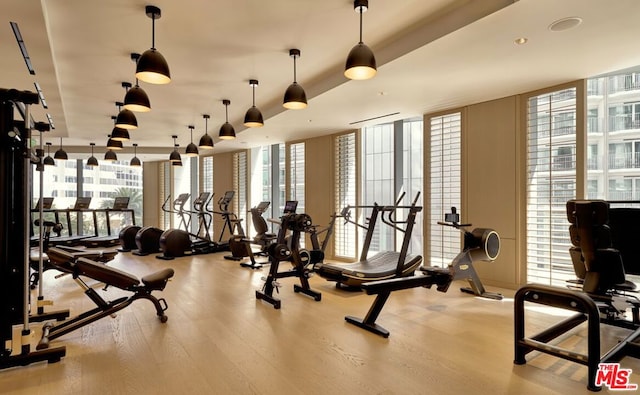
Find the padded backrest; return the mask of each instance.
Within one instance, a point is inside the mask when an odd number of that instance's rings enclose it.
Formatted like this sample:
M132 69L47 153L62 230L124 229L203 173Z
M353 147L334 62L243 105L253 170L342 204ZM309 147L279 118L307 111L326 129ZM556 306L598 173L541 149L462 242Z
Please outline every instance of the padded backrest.
M256 237L263 235L268 232L268 226L265 219L262 217L262 213L256 208L252 208L250 211L252 219L253 227L257 233Z
M620 252L612 247L611 231L608 224L609 218L609 203L601 200L571 200L567 202L567 218L571 224L569 229L572 245L569 252L574 266L574 270L579 278L584 279L584 290L590 292L604 292L625 281L625 275Z

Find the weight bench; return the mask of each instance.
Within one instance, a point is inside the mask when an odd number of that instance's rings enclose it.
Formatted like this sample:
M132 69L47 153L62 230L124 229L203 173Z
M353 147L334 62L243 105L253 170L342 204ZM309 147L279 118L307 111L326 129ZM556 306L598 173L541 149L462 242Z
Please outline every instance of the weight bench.
M162 291L170 278L175 274L173 269L167 268L145 276L140 279L124 271L81 257L76 257L72 254L57 248L50 248L47 252L51 263L60 270L72 274L74 279L80 286L88 297L95 303L97 307L81 314L74 318L55 325L51 322L44 324L42 337L36 349L43 349L48 347L50 340L54 339L107 316L111 315L127 307L137 299L146 299L152 302L160 321L164 323L169 319L164 313L168 307L166 302L163 298L159 299L152 294L153 291ZM105 290L110 286L134 293L132 295L109 301L104 300L95 290L86 284L82 277L90 278L105 284Z

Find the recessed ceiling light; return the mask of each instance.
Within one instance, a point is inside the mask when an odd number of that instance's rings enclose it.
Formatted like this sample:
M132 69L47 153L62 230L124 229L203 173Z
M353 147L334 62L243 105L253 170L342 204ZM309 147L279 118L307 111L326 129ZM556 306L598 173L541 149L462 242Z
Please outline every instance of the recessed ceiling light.
M522 45L528 42L528 39L524 37L521 37L514 40L515 44Z
M576 27L582 23L582 19L578 17L566 17L568 18L563 18L555 21L549 25L548 30L555 32L565 31Z

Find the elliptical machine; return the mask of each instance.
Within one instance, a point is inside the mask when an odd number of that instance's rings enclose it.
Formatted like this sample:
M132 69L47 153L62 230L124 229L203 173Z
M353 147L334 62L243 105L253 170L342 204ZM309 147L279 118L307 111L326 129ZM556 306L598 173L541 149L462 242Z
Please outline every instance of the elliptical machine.
M156 256L158 259L169 260L187 255L204 254L223 251L228 249L228 242L222 242L223 237L226 227L232 233L238 220L233 213L228 212L228 206L231 202L234 195L234 191L228 191L218 202L222 212L209 211L205 209L209 200L209 192L202 192L197 199L195 199L193 205L194 211L189 211L184 208L184 202L178 206L177 213L181 216L180 225L188 227L185 229L171 229L164 231L160 237L159 243L162 254ZM221 214L225 220L225 224L221 233L219 242L212 241L208 231L212 217L210 213ZM205 235L191 233L189 229L192 214L198 215L200 222L200 228L199 233L204 230Z

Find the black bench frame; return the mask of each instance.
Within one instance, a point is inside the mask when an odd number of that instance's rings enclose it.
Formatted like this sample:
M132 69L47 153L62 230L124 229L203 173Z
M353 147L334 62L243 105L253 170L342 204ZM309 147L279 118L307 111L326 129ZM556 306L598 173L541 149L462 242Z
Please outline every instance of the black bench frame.
M168 281L174 274L173 269L167 268L143 277L140 279L130 274L115 268L107 266L85 258L77 258L63 250L52 248L48 252L50 261L61 271L71 273L75 281L84 291L87 296L95 303L97 307L82 313L75 317L56 325L51 322L47 323L43 326L43 335L36 349L43 349L48 347L50 341L100 319L114 314L132 304L135 300L146 299L152 302L160 321L164 324L168 319L164 312L169 308L164 298L158 298L151 293L155 291L160 291L164 289ZM106 301L91 287L81 277L90 278L106 284L105 289L110 285L134 293L128 297L121 297L112 301Z

